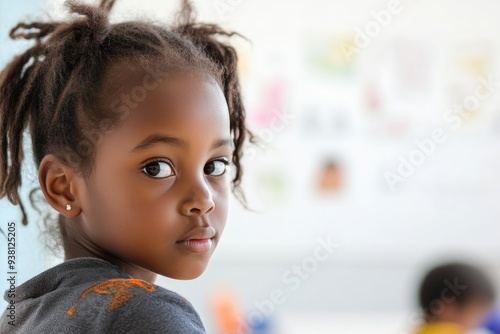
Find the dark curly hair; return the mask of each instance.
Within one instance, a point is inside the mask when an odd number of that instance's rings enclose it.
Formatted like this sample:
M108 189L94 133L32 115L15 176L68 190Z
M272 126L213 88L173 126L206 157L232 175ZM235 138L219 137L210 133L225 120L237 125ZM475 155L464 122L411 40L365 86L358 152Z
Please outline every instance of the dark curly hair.
M234 148L232 159L235 169L235 174L231 182L233 193L247 209L246 199L240 186L242 175L242 149L246 139L255 143L256 137L245 126L245 110L242 100L237 70L237 53L227 40L238 33L225 31L219 25L196 22L196 14L190 0L182 0L180 9L173 24L168 26L149 20L133 21L110 24L109 15L115 0L101 0L99 5L90 5L74 0L69 0L64 3L71 14L77 14L66 21L18 23L10 32L11 39L35 39L35 45L9 62L0 74L0 199L6 196L13 205L19 204L23 214L23 225L27 224L26 212L18 191L21 184L21 167L23 159L23 133L28 124L31 138L35 163L38 168L44 156L53 154L74 167L86 177L91 174L95 152L95 141L89 133L88 129L109 129L110 125L118 123L118 114L103 103L109 91L104 91L106 78L112 73L111 68L126 69L139 65L142 69L151 73L161 70L180 71L207 75L218 82L225 96L230 114L230 127ZM33 193L41 188L31 190L30 201L34 207ZM59 215L59 228L63 217Z
M487 303L493 304L496 297L496 292L493 284L485 272L479 267L467 263L459 262L451 262L438 265L427 272L421 282L418 296L420 306L423 310L426 321L435 321L437 313L434 308L439 307L447 303L451 303L457 306L462 307L475 299Z

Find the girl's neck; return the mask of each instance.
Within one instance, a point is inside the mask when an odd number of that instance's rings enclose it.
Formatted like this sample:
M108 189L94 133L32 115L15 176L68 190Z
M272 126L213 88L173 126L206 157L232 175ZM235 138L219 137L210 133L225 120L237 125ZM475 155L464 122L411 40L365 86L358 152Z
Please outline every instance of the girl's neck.
M121 259L103 250L92 242L86 235L81 228L81 221L78 217L66 223L67 218L61 222L61 229L65 256L64 260L67 260L80 257L96 257L107 261L119 267L128 273L132 277L144 280L151 283L155 282L157 274L140 266Z

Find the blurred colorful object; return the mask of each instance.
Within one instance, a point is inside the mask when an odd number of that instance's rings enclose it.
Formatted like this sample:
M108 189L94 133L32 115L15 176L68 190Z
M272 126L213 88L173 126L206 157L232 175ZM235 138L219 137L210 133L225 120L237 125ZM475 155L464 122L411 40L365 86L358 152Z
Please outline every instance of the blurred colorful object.
M355 45L354 38L351 34L345 34L340 37L329 37L319 38L316 36L308 38L305 43L308 55L306 58L308 63L307 65L313 69L317 70L321 73L333 76L347 76L351 75L353 62L355 58L351 59L344 54L342 47L342 45Z
M214 312L216 325L219 333L226 334L249 333L248 325L242 319L235 293L227 288L218 288L212 294L211 305Z
M435 322L437 323L431 323L423 326L417 333L418 334L459 334L463 333L463 328L459 325L455 323Z
M251 334L271 334L272 332L271 320L268 318L263 317L258 319L258 321L254 321L250 322L250 326L252 330Z
M483 327L489 330L493 333L498 334L500 334L500 309L495 309L487 318Z
M250 121L260 127L267 127L274 126L273 122L274 122L283 117L285 105L287 88L283 79L276 79L267 85L262 94L261 100L258 105L249 114Z

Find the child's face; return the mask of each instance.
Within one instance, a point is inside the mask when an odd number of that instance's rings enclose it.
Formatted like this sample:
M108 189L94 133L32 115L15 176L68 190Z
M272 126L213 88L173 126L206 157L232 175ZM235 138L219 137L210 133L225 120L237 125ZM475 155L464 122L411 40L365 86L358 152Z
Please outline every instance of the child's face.
M198 77L177 76L165 80L142 101L119 126L107 133L97 147L93 184L83 205L83 228L88 236L99 248L121 260L138 265L156 273L172 278L191 279L202 274L223 232L227 216L227 201L230 175L221 159L230 160L233 149L230 139L230 127L228 107L223 93L217 84ZM196 239L213 237L209 240L186 243L181 242L191 237ZM153 138L147 145L139 146L148 137ZM192 235L198 231L207 235Z
M492 306L490 303L480 300L475 299L470 301L466 304L462 306L458 306L453 304L446 305L446 306L442 313L437 317L436 321L446 321L460 324L465 330L471 330L476 329L481 326L484 321L491 310Z
M465 306L461 308L457 311L457 318L464 327L469 330L476 329L482 325L490 311L491 311L492 305L486 302L478 300L474 300L474 301Z

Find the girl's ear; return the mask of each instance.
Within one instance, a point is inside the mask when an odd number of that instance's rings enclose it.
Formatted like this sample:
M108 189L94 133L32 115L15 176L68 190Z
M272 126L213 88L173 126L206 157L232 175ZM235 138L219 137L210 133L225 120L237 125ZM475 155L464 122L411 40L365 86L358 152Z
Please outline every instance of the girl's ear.
M57 211L61 214L69 218L75 218L81 213L81 200L78 195L83 193L81 187L83 183L81 179L76 172L53 154L49 154L44 157L41 162L39 168L39 174L38 174L40 186L48 203Z

